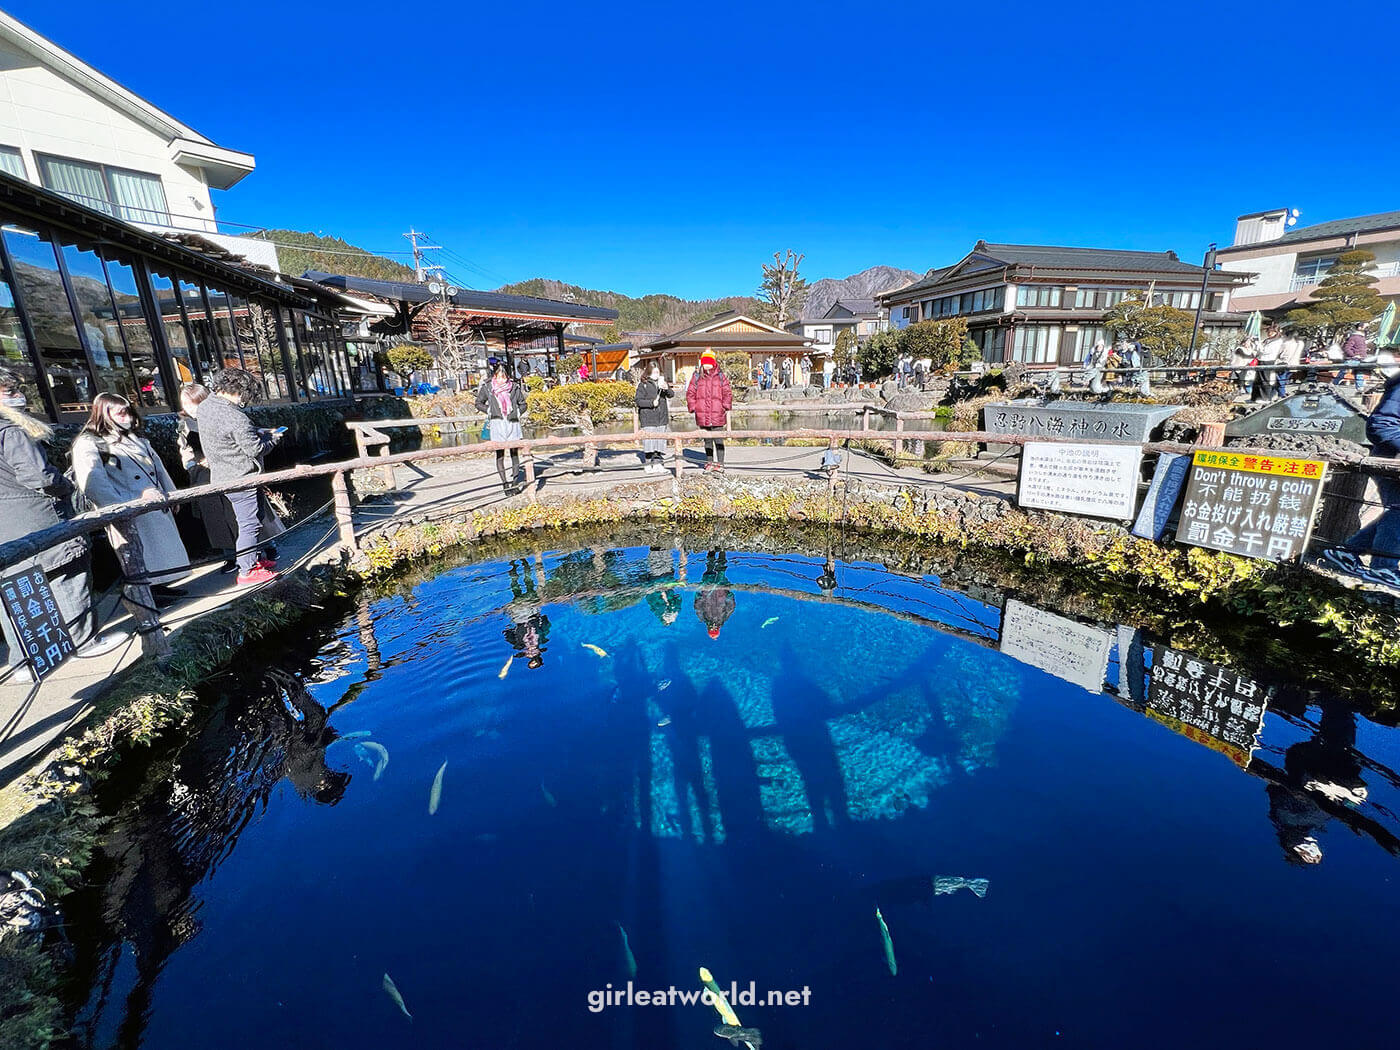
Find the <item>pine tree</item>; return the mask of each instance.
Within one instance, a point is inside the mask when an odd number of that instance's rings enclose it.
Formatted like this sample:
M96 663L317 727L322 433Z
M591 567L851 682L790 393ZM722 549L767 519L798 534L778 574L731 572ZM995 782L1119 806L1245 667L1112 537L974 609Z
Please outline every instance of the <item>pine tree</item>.
M1384 301L1375 289L1376 278L1370 269L1376 258L1372 252L1358 249L1342 253L1331 267L1313 295L1313 301L1304 307L1290 311L1285 318L1287 326L1325 343L1330 338L1339 337L1355 325L1368 323L1376 319L1385 307Z

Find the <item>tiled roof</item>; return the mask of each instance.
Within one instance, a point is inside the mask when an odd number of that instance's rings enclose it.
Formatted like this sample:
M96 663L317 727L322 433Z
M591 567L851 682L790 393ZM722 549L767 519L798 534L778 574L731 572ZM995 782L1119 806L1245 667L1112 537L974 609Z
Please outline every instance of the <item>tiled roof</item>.
M462 289L450 297L454 305L474 310L484 316L503 314L520 314L586 321L615 321L618 316L618 310L541 298ZM421 303L437 297L425 285L412 282L385 281L353 276L337 275L308 270L303 277L329 287L349 292L372 295L385 299Z
M1272 243L1289 243L1342 236L1349 234L1394 228L1400 228L1400 210L1321 223L1291 230Z
M1161 252L1031 245L989 244L982 242L973 250L1006 263L1065 269L1147 270L1169 272L1201 272L1200 266L1182 262L1172 251Z

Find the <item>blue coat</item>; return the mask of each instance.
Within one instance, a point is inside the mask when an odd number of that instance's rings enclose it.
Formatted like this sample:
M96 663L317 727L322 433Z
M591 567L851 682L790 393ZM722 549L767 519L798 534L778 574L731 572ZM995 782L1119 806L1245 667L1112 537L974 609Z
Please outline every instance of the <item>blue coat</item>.
M1400 456L1400 374L1388 380L1380 403L1370 417L1367 426L1367 435L1375 455L1390 456Z

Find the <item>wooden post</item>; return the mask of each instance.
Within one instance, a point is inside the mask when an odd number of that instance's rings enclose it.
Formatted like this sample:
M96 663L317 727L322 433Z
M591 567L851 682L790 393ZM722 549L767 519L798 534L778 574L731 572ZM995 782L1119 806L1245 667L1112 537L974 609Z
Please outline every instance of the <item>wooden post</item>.
M869 421L870 409L869 405L862 405L861 414L861 432L868 432L869 428Z
M893 443L893 451L896 467L903 452L903 439L896 437ZM904 422L903 417L897 414L895 424L895 430L897 434L903 432L904 428Z
M681 439L677 438L672 441L674 457L674 473L676 481L680 482L683 468L683 443Z
M353 553L358 551L354 531L351 499L344 472L336 472L332 477L332 486L335 514L340 543L346 547Z
M531 448L527 446L522 449L524 454L523 461L525 480L525 485L529 500L533 503L537 501L535 460Z
M1198 445L1209 448L1217 448L1224 447L1226 424L1221 422L1208 422L1201 425L1197 443Z

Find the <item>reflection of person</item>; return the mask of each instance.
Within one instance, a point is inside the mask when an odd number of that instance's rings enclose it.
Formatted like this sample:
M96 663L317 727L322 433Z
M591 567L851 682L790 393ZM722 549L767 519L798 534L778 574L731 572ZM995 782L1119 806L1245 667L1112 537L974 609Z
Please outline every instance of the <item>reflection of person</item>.
M1378 473L1373 475L1383 509L1378 518L1343 541L1340 548L1324 552L1322 558L1335 568L1370 582L1400 589L1400 475ZM1400 366L1391 364L1381 370L1386 382L1381 401L1368 420L1367 433L1374 456L1400 457ZM1370 552L1370 568L1363 566L1359 557Z
M727 553L721 550L708 552L706 558L706 568L694 600L694 607L697 615L707 627L709 638L718 639L723 625L735 610L736 601L732 591L727 585Z
M214 394L199 406L198 418L203 450L213 483L230 482L262 473L264 456L281 437L282 431L266 431L255 427L242 407L257 400L263 390L261 381L245 369L230 367L221 370L210 383ZM283 530L269 510L261 490L253 488L226 495L237 529L238 585L261 584L275 577L276 562L263 553L262 547Z
M1271 820L1275 826L1279 842L1290 862L1310 865L1320 863L1323 854L1317 838L1331 817L1321 804L1322 800L1350 805L1362 805L1369 796L1354 748L1356 728L1354 712L1338 702L1328 699L1321 702L1319 727L1311 738L1294 744L1285 751L1285 781L1267 785Z
M197 421L198 406L209 397L209 390L199 383L186 383L181 387L179 396L181 409L177 443L182 465L186 472L191 486L201 486L210 483L210 471L204 454ZM193 512L201 521L211 550L224 554L227 560L221 571L230 572L235 569L234 552L237 546L237 527L228 501L220 496L211 496L194 502Z
M52 427L28 414L20 375L0 368L0 542L7 542L60 523L72 513L68 498L73 486L49 463L40 442L52 436ZM80 537L50 548L36 557L6 569L7 576L35 567L43 569L79 656L96 656L108 652L126 640L112 633L94 638L96 627L91 598L90 553L87 539ZM24 657L8 615L0 611L0 622L12 663L21 663Z
M646 596L646 602L662 624L668 626L675 622L682 606L682 599L673 588L660 588L649 591ZM658 547L650 547L648 554L648 574L652 581L674 578L674 572L670 550Z
M490 378L481 384L475 400L476 409L489 417L489 439L494 442L519 441L523 435L521 422L526 411L526 397L523 385L511 379L504 362L497 362ZM505 450L496 450L495 455L496 466L504 494L508 496L518 493L521 489L517 481L520 471L520 454L518 448L511 448L511 472L508 479L505 464Z
M732 407L732 391L727 375L718 368L716 357L712 350L706 349L700 356L700 367L689 384L686 395L687 407L695 416L696 424L701 430L712 433L722 433L729 412ZM705 470L723 473L725 448L723 439L707 437L704 442L706 460Z
M102 507L151 497L170 496L177 488L149 441L138 433L142 421L126 397L104 392L95 397L90 416L72 446L73 471L80 490L92 505ZM168 585L189 574L189 559L172 514L167 509L146 513L109 529L113 547L119 549L127 543L130 532L138 539L146 578L140 581L151 584L156 595L176 593Z
M526 561L522 559L519 563L512 561L508 569L508 576L513 598L504 608L513 625L503 632L506 639L517 651L517 655L525 656L529 669L536 669L543 665L543 654L547 645L549 621L542 611L535 580Z

